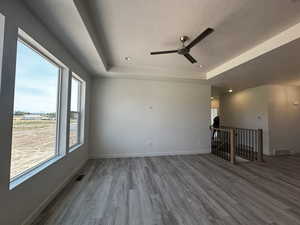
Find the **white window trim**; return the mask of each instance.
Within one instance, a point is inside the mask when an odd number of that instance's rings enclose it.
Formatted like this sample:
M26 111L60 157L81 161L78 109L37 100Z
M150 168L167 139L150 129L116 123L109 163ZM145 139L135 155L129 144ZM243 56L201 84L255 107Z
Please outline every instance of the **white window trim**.
M57 156L45 161L21 174L11 180L9 184L9 189L11 190L37 174L49 167L50 165L54 164L58 161L64 157L65 156Z
M22 39L28 46L34 50L39 54L45 58L51 63L59 67L61 67L65 69L68 69L68 67L61 61L52 54L51 53L50 51L45 48L26 33L23 30L19 29L18 31L18 35L19 39Z
M86 89L86 81L84 80L79 76L73 72L72 71L72 75L70 79L74 78L80 82L80 86L78 94L78 103L79 101L78 111L71 111L71 107L70 105L69 115L70 117L71 112L74 112L79 113L79 120L78 129L79 127L78 133L79 131L78 138L78 143L75 144L71 146L69 146L68 151L70 153L78 149L83 145L84 145L84 141L85 137L84 138L85 132L84 133L85 127L85 103L86 93L85 95ZM68 128L68 139L70 135L70 130ZM70 95L70 103L71 101L71 94ZM73 85L70 85L70 89L72 86ZM69 118L69 122L70 124L70 120ZM69 92L71 93L72 90Z
M20 28L18 31L18 41L20 41L26 45L32 50L39 54L49 62L53 64L59 68L58 83L57 103L56 122L56 138L55 155L52 157L31 168L28 169L14 177L10 179L9 184L9 189L11 190L48 167L56 162L65 156L67 152L65 147L61 146L61 137L67 138L67 135L62 135L61 124L65 118L66 121L67 117L63 118L62 115L62 98L64 89L70 88L68 86L62 85L62 80L68 70L68 68L60 61L47 50L23 31Z

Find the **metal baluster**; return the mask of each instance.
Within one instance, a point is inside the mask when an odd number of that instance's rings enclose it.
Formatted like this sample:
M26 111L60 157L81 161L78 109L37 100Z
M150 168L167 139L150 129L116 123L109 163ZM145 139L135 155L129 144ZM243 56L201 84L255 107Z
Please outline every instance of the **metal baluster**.
M243 152L241 152L243 159L245 157L244 152L244 146L245 140L244 142L245 138L245 133L243 129L242 131L242 144L241 148L242 146L241 151Z
M250 159L249 152L250 148L249 150L249 139L250 135L249 134L249 130L246 130L247 136L247 159L249 160Z
M225 159L227 159L225 157L226 143L226 131L224 131L223 134L223 143L222 147L223 145L222 152L222 158Z
M247 160L247 130L245 130L245 157Z
M224 137L224 133L222 130L221 135L221 139L220 152L220 157L223 158L223 152L222 154L223 150Z
M245 130L245 156L247 160L248 158L248 132L249 131Z
M220 158L220 152L221 144L222 138L221 140L222 134L220 130L219 132L218 136L219 134L218 141L218 148L217 151L218 149L217 154Z
M241 136L239 128L238 131L238 147L237 145L238 152L238 156L240 156L240 150Z
M252 160L252 153L253 149L252 144L252 130L249 130L250 136L250 160Z
M226 151L227 149L226 153L227 153L226 157L229 162L230 160L230 143L231 145L230 140L230 132L231 131L227 132L227 147Z
M252 130L252 161L254 161L255 151L255 132L256 131Z
M259 131L255 130L256 144L256 149L255 160L259 159L257 158L258 156L257 152L258 154L258 132Z

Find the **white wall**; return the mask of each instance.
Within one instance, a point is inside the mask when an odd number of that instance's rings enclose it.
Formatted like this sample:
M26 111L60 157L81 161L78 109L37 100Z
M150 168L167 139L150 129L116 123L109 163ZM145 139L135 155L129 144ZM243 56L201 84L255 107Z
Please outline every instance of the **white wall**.
M263 136L264 140L264 154L273 155L276 150L291 150L295 152L300 152L300 140L299 136L300 132L300 87L279 85L265 85L231 94L227 94L221 97L221 121L222 125L249 128L260 128L264 130Z
M21 28L66 65L87 81L87 90L89 90L90 80L88 73L78 63L52 35L24 6L22 1L12 0L1 0L0 7L0 13L5 16L5 33L3 55L3 63L1 72L0 113L0 176L0 225L21 225L25 220L30 221L30 218L36 216L39 211L56 190L63 185L88 158L88 126L86 126L86 137L85 144L79 149L69 154L49 167L13 189L9 190L10 159L11 145L14 86L16 53L17 27ZM87 94L87 105L89 105L89 91ZM90 124L86 117L86 125ZM86 115L90 114L87 107Z
M102 157L117 157L159 155L180 154L208 153L210 150L210 135L209 131L210 115L210 86L193 83L182 83L162 81L136 80L122 79L97 79L93 81L92 93L91 134L91 157L95 158Z
M300 87L273 85L268 86L269 102L269 119L270 141L270 148L273 153L275 149L280 150L291 150L295 152L300 152L300 137L299 139L300 131Z
M264 86L248 89L234 93L229 93L221 96L220 101L220 117L221 125L225 126L245 128L254 129L263 129L263 142L264 154L270 154L269 139L268 111L268 89Z

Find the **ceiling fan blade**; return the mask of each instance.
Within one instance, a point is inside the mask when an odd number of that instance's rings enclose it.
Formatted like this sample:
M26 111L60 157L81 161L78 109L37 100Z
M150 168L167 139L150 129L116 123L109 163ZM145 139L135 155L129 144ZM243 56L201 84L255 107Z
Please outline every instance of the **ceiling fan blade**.
M184 54L185 57L192 63L196 63L197 62L191 55L187 53L188 54Z
M177 50L168 50L170 51L165 51L153 52L149 53L152 55L163 54L176 53L179 51Z
M214 31L214 29L210 28L208 28L203 32L195 39L188 45L185 47L188 48L190 49L201 41Z

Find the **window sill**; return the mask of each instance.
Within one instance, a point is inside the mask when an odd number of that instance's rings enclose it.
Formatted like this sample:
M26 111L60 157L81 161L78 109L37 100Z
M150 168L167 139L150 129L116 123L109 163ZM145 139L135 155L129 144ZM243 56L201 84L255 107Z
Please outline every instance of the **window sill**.
M54 156L56 157L52 158L45 162L30 170L23 174L18 177L17 177L10 181L9 188L9 190L11 190L13 189L24 182L37 174L48 167L53 164L65 156Z
M83 143L78 143L80 144L73 145L73 146L69 148L69 153L70 153L78 149L83 146Z

